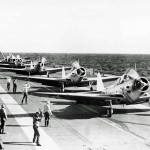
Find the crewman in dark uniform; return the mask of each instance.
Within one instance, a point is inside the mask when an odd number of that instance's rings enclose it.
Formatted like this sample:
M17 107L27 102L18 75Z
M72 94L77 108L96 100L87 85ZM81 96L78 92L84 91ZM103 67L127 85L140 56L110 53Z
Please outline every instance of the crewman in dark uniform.
M33 118L33 126L34 132L33 143L36 143L38 145L36 146L41 146L41 144L39 142L40 137L39 126L42 118L40 116L39 112L36 112L34 117Z
M5 123L7 119L7 114L5 108L5 107L2 103L0 111L1 127L0 132L1 134L5 134Z
M7 77L7 88L8 92L10 88L11 78L9 77Z
M14 79L13 82L13 92L16 93L17 87L17 79Z

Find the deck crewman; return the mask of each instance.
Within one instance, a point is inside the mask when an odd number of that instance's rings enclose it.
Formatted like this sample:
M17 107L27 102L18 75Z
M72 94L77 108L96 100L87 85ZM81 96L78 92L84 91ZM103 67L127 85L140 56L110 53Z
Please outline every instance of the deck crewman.
M7 89L9 92L11 81L11 77L7 77Z
M40 137L39 126L42 118L40 116L39 112L36 112L34 117L33 118L33 126L34 134L33 139L33 143L36 143L38 145L36 146L41 146L40 142L39 144Z
M5 105L3 103L1 106L0 112L1 126L0 133L2 134L6 134L5 131L5 125L7 118L7 114L5 109Z
M26 103L27 105L28 92L29 87L30 89L30 84L28 83L26 83L23 89L23 97L21 102L23 105L24 98Z
M17 79L14 79L13 82L13 92L16 93L17 87Z
M49 124L50 116L53 115L51 111L50 105L50 101L47 101L45 105L44 106L44 112L45 122L45 126L49 126Z

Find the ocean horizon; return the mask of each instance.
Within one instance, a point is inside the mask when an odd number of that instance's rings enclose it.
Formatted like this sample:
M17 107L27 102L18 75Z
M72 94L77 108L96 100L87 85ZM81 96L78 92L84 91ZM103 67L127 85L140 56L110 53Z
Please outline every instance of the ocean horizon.
M81 66L85 67L86 68L92 68L96 70L98 70L102 73L107 74L121 75L129 68L135 68L135 64L136 66L137 72L142 76L149 76L150 72L150 55L148 54L88 54L90 53L85 54L81 53L82 54L76 53L11 53L15 55L20 55L21 58L29 57L31 60L36 61L40 58L45 57L47 61L46 60L46 65L49 66L56 66L54 65L63 66L69 66L73 60L79 60ZM5 53L5 55L9 54L10 53Z

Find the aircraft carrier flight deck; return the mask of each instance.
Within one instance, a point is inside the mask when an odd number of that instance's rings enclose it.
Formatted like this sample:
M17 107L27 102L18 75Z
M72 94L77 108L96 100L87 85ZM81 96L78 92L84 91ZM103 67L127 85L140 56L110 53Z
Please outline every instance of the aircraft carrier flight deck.
M113 115L110 119L106 116L106 107L78 104L74 101L63 99L59 97L55 96L49 96L45 93L56 91L58 91L58 88L49 86L45 86L40 83L30 82L31 87L29 93L28 104L21 105L22 95L22 89L26 81L18 80L17 85L17 93L14 94L12 91L12 84L9 92L7 91L6 84L6 77L10 73L4 73L0 72L0 103L6 105L8 117L6 124L6 134L2 134L0 135L3 141L6 150L14 150L18 149L25 150L50 150L48 149L57 150L114 150L118 149L125 150L142 150L150 150L150 108L147 103L127 106L121 105L114 105ZM44 125L44 118L40 125L40 129L41 137L40 142L42 146L38 147L33 142L32 144L33 135L32 118L35 112L39 110L40 107L42 110L44 105L47 100L50 100L52 109L53 115L50 120L50 126L46 127Z

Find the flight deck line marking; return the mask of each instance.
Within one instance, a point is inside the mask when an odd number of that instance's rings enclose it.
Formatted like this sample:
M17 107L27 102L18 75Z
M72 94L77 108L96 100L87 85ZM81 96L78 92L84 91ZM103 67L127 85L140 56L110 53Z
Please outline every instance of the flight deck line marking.
M138 137L135 135L129 132L128 132L117 126L113 123L111 123L101 118L97 118L100 120L106 123L106 124L110 124L109 125L114 127L123 132L137 139L141 142L144 142L146 145L146 140L142 139L143 138ZM93 109L88 107L84 105L82 105L82 107L91 111L95 113L99 114L98 111L94 110Z
M5 103L10 112L14 115L17 114L27 114L27 112L20 106L18 104L9 94L0 94L0 97L3 102L4 103ZM54 142L50 136L49 137L41 127L40 130L40 134L41 132L40 141L42 145L43 146L39 147L35 146L34 148L37 150L44 150L48 149L47 150L51 149L56 150L61 150L61 148ZM33 135L33 129L32 125L33 119L30 117L18 117L14 119L17 121L18 125L20 125L21 128L24 132L30 141L32 141ZM0 92L6 92L1 86L0 87ZM26 126L21 126L24 125Z

